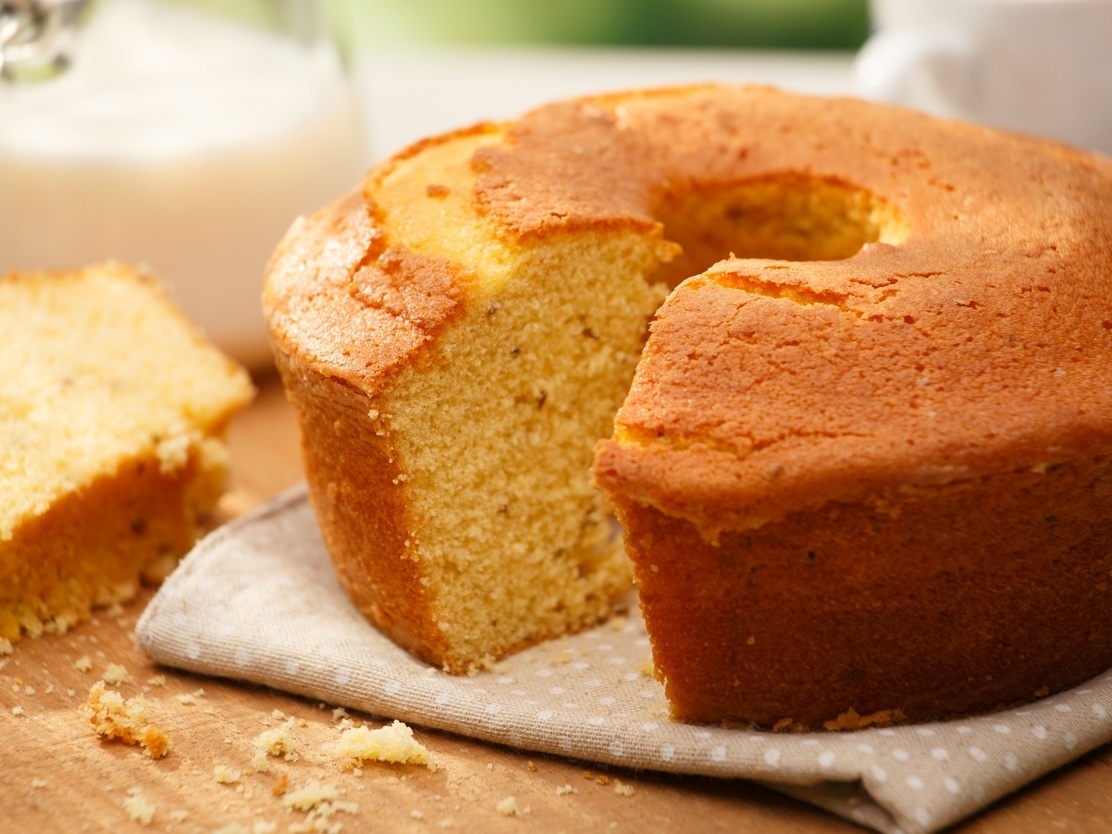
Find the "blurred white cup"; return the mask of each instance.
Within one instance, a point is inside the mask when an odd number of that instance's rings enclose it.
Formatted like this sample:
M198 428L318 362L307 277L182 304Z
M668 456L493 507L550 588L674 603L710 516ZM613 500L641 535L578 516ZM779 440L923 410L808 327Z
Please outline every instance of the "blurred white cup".
M0 83L0 272L74 267L109 259L143 265L164 282L182 310L228 353L253 368L265 367L271 359L260 305L262 277L269 256L292 221L348 190L357 182L367 161L359 115L342 60L321 21L319 0L246 0L236 3L207 0L99 0L82 12L90 18L65 41L68 70L47 72L48 67L21 67L10 59ZM80 0L18 0L28 16ZM52 32L45 26L21 37L29 43ZM9 53L17 59L29 54L26 44Z
M869 0L873 34L855 58L855 79L863 97L914 107L928 112L1054 139L1112 154L1112 0Z

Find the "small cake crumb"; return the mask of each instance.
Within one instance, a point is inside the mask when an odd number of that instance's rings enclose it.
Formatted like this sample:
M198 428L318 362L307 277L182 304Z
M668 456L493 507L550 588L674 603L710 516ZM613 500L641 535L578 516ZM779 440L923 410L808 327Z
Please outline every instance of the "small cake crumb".
M87 717L97 734L107 739L118 739L125 743L141 746L150 758L161 758L169 752L169 740L165 733L150 721L145 701L140 695L125 701L119 693L106 688L105 683L102 679L93 685L86 701L81 708L82 713Z
M774 723L772 727L772 731L778 733L802 733L807 731L807 726L789 717L785 717Z
M223 784L231 784L237 782L240 778L242 774L240 770L235 769L225 765L218 765L214 768L213 777L216 782Z
M17 716L21 716L24 714L24 710L22 706L16 705L11 708L11 714Z
M525 815L530 813L530 807L525 805L524 809L517 804L516 797L511 795L504 798L497 803L496 810L500 813L507 816L518 816Z
M829 731L857 730L873 726L884 726L905 721L906 717L901 709L880 710L863 716L858 714L854 709L850 708L835 719L824 722L823 727Z
M653 678L655 675L655 666L652 658L643 660L639 666L639 672L643 677Z
M74 666L78 671L87 672L91 670L93 666L93 663L91 659L88 655L83 655L83 656L74 661Z
M153 687L161 687L165 686L166 678L164 674L156 674L147 679L147 684Z
M311 780L302 787L286 793L283 800L286 806L297 810L308 811L313 809L322 803L333 801L338 798L338 790L334 785L316 780Z
M180 809L170 811L169 816L172 822L179 823L184 822L189 816L187 811Z
M31 787L34 789L39 789L44 788L48 785L48 781L38 778L33 778L31 782Z
M131 679L127 670L124 666L114 663L109 663L105 669L102 678L105 682L111 685L117 685L130 683Z
M430 770L436 770L434 758L428 749L414 739L412 728L396 719L392 724L373 730L364 726L344 729L338 741L326 744L322 749L325 754L345 761L342 766L353 767L360 762L368 760L402 764L415 764L424 765Z
M634 795L635 791L633 786L618 781L615 785L614 790L615 793L621 796L627 797L631 797Z
M276 797L283 795L287 792L289 781L288 774L281 774L280 776L271 787L271 794Z
M194 705L198 703L198 699L204 697L205 693L203 688L199 688L191 693L187 693L179 695L177 700L184 705Z
M0 655L10 655L14 652L14 647L12 643L9 639L0 637Z
M150 825L153 820L156 808L145 796L139 788L133 787L127 791L123 806L129 818L145 826Z
M561 796L565 795L578 793L578 790L569 784L564 784L556 787L555 791L557 796Z
M294 761L299 757L291 732L295 724L294 718L290 718L278 727L263 731L252 740L255 754L252 760L252 765L257 772L266 772L269 768L267 756L281 756L287 761Z

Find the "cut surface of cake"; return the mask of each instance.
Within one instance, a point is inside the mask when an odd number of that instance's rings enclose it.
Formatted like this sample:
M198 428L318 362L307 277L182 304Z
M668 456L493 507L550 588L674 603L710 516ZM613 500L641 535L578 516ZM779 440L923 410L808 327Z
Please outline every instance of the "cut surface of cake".
M60 631L89 616L91 608L131 599L143 578L161 579L202 532L200 524L227 486L228 458L221 436L231 417L249 402L254 392L246 372L224 356L182 317L153 278L123 265L109 263L69 271L12 273L0 279L0 516L0 637L10 640L45 630Z
M264 298L279 368L301 422L310 492L341 579L360 608L385 632L429 661L460 673L538 641L597 623L631 587L631 569L603 498L590 482L592 443L607 434L643 345L648 319L663 297L663 289L645 280L645 274L673 249L657 234L592 232L556 240L506 237L491 219L474 212L477 173L468 163L471 155L504 139L504 128L485 127L428 143L370 173L364 189L296 224L278 250L269 270Z

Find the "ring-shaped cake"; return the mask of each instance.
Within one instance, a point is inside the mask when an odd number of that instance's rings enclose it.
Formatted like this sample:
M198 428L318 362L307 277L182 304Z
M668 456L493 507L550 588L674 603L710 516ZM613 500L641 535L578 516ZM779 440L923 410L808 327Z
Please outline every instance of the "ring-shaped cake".
M548 105L510 124L484 125L421 143L372 170L356 192L293 226L269 265L264 303L280 370L302 424L307 476L326 542L353 600L382 630L429 661L457 673L605 617L629 585L629 564L607 521L611 505L622 523L659 674L678 719L797 728L942 718L1029 700L1084 680L1112 665L1112 388L1112 163L1096 154L865 102L789 95L770 89L708 86L600 96Z

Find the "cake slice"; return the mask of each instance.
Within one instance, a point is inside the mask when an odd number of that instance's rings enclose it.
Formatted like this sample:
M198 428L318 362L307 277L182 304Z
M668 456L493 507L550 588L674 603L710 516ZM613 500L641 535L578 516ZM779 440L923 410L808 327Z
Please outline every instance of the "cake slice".
M220 436L234 413L248 403L254 392L247 373L223 355L186 321L151 277L116 263L70 271L8 274L0 283L0 641L65 629L88 616L92 608L130 600L142 578L161 579L198 537L200 522L226 488L228 455Z

